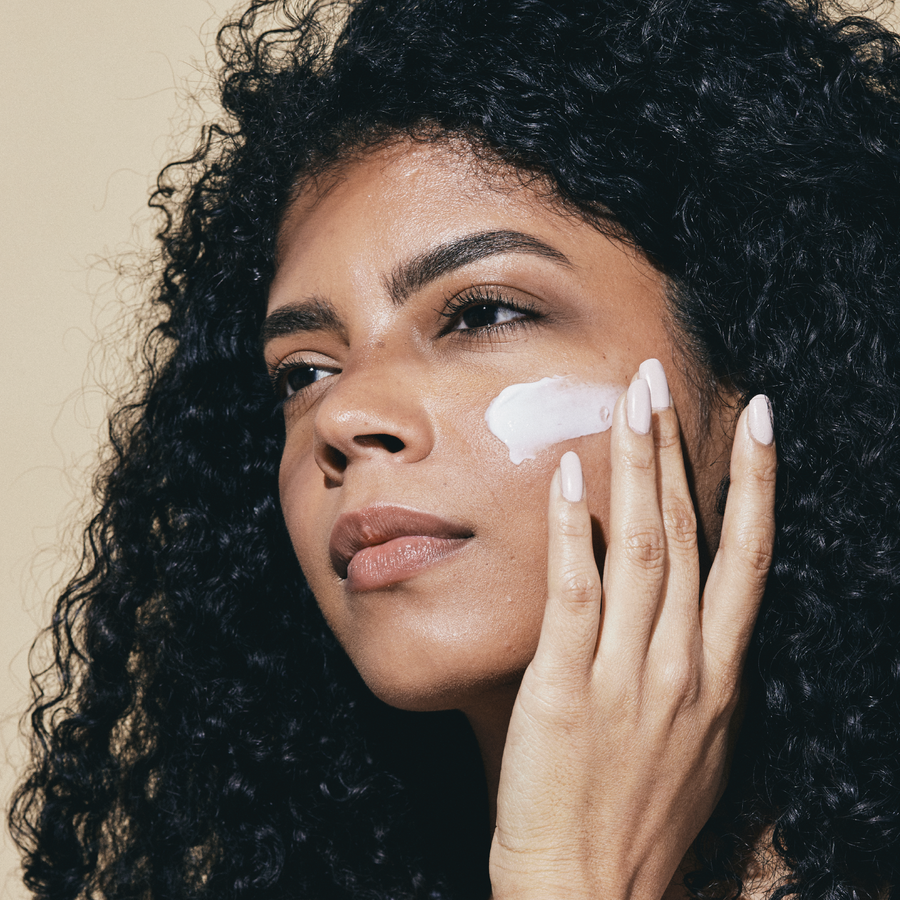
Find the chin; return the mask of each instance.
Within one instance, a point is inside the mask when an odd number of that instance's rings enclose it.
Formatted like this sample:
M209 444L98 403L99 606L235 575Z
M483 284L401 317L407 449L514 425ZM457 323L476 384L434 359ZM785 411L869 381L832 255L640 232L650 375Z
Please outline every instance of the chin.
M465 708L465 693L454 690L445 685L424 686L420 685L400 684L386 679L373 681L365 679L367 685L378 699L395 708L412 712L437 712Z
M545 582L545 573L515 582L504 570L505 584L491 572L466 570L464 580L457 566L446 566L410 581L399 583L385 590L349 595L324 578L311 584L327 623L370 690L386 704L409 711L438 711L456 709L464 711L499 692L505 696L518 685L536 650L543 618L544 592L535 586L538 581Z
M497 654L486 653L481 659L469 652L462 655L437 651L428 653L423 660L422 647L411 654L414 658L398 658L399 654L391 653L392 660L374 658L368 653L363 659L351 652L350 656L367 686L382 701L396 708L411 711L429 712L451 710L466 710L489 701L495 696L505 696L517 690L533 651L525 659L505 660L505 665L497 666Z

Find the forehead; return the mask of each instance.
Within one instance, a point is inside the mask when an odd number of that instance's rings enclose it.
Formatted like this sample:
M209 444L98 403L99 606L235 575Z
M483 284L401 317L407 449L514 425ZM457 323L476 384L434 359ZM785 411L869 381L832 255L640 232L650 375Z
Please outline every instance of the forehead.
M469 206L484 192L490 194L490 204L519 206L523 202L541 201L547 212L554 203L554 194L547 179L529 175L481 151L477 155L466 139L447 136L432 142L399 138L353 154L329 167L324 173L300 182L299 189L283 221L280 236L286 238L300 220L338 204L354 203L360 209L382 205L387 199L390 205L382 210L388 217L394 212L393 205L401 206L406 216L415 215L418 206L440 197L444 216Z
M285 278L300 275L316 281L316 273L342 268L356 282L364 271L389 273L399 262L474 232L514 231L528 234L551 246L566 245L566 254L589 260L598 243L610 241L608 234L564 207L545 180L474 153L466 141L449 139L434 143L400 140L363 153L302 185L284 217L279 233L276 273L270 294L270 309ZM638 251L622 247L634 265L649 272L650 266Z

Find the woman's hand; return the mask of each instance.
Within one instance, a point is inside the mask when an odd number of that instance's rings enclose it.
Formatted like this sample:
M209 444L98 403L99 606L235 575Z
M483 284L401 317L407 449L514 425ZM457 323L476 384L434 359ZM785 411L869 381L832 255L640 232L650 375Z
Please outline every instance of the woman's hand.
M649 382L638 377L616 406L611 437L612 472L609 540L602 583L593 557L591 527L577 455L566 453L552 481L549 509L548 600L537 653L525 674L512 715L502 765L490 869L494 900L660 898L724 789L743 663L769 569L774 531L773 511L776 462L768 400L756 397L738 420L731 461L731 480L720 545L701 598L695 518L683 464L678 423L659 364L650 361L655 396L652 427Z

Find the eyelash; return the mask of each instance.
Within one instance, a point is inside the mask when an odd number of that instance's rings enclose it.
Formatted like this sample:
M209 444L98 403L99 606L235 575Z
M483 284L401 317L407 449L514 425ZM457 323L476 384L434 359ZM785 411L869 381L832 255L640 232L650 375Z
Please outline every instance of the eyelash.
M460 339L474 341L492 341L500 333L529 325L543 316L527 303L510 300L494 288L474 287L454 297L448 299L440 315L449 321L447 326L442 330L441 335L455 334ZM299 368L327 370L326 366L317 366L298 356L288 356L271 371L270 378L273 390L282 405L303 394L316 382L314 381L288 395L286 381L291 372ZM502 308L520 313L522 317L504 322L462 329L455 329L466 312L482 306Z
M316 365L299 356L291 355L282 360L271 372L269 376L272 388L279 401L280 406L305 393L315 382L295 390L291 394L287 394L287 379L292 372L301 368L306 368L327 371L328 367Z
M451 321L441 334L454 334L461 339L470 340L492 340L500 333L529 325L543 317L535 308L521 301L514 301L500 293L496 288L473 287L459 295L448 299L440 315ZM519 318L491 325L478 326L457 331L454 326L458 324L466 312L481 306L490 306L503 308L522 314L523 318Z

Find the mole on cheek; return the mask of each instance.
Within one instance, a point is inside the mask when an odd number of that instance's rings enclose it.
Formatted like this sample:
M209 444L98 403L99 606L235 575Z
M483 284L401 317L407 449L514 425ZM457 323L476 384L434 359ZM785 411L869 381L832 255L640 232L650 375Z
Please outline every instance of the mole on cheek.
M486 410L485 417L489 430L508 447L511 461L516 465L559 442L605 431L611 427L613 407L624 388L614 385L586 383L572 376L545 377L537 382L510 385L497 395Z

